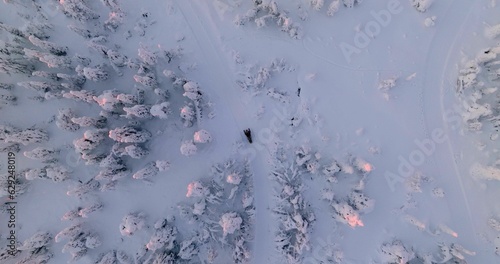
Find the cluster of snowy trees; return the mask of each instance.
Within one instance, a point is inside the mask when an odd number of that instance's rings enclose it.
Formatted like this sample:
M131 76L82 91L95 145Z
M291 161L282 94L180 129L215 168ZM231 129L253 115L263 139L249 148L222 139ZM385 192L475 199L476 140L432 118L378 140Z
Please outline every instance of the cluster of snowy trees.
M199 246L204 247L203 251L212 252L206 259L215 258L215 252L219 250L224 250L225 245L229 245L234 263L248 263L250 259L249 243L252 239L253 223L255 208L253 204L253 191L252 176L247 162L230 159L225 162L214 165L211 170L211 177L190 183L186 195L189 201L179 205L180 213L182 218L193 224L200 234L206 234L206 239Z
M28 169L24 171L24 175L27 180L44 179L49 179L55 182L61 182L66 180L69 179L70 175L70 171L65 167L60 165L49 165L42 168L34 169Z
M91 214L100 210L103 208L103 204L100 202L96 200L86 206L81 207L81 206L78 207L65 213L61 219L61 220L68 221L72 221L81 218L88 218L90 214Z
M457 82L457 93L460 97L464 109L462 115L463 120L469 130L476 131L481 131L485 129L490 129L498 133L500 126L500 118L498 112L498 104L495 100L499 95L498 85L500 81L499 65L500 63L500 46L496 46L484 50L473 59L466 62L459 72L459 76ZM489 127L482 128L488 124Z
M147 159L149 153L148 146L153 137L150 122L175 123L174 116L188 128L201 120L203 109L210 106L204 97L200 84L181 76L182 69L178 66L183 51L181 47L167 49L162 47L154 48L141 44L135 54L125 54L119 45L114 45L112 35L122 24L126 15L117 0L102 0L98 2L75 0L53 2L67 18L69 31L82 39L83 47L90 51L79 54L72 47L52 40L53 28L41 7L46 4L35 1L5 1L22 9L21 16L26 24L18 28L0 22L0 30L7 35L0 43L0 74L16 75L17 84L0 83L0 102L8 107L17 101L16 91L19 87L26 88L25 94L35 94L30 99L42 104L52 100L58 103L71 99L71 108L63 107L47 122L70 134L78 134L72 145L86 165L95 167L99 170L89 177L77 177L67 192L68 196L80 199L82 204L65 213L61 219L73 224L55 236L56 242L67 240L63 251L71 254L73 260L77 260L101 244L98 235L86 227L82 220L103 209L103 205L96 197L95 192L115 189L119 180L128 177L149 182L156 175L171 168L167 160L146 161L143 168L130 168L129 161ZM229 179L218 182L213 202L207 201L207 207L219 208L200 226L198 233L184 237L180 235L172 221L158 223L149 243L143 247L146 254L135 259L120 251L112 250L98 257L97 263L129 263L147 261L158 263L187 263L198 254L200 246L217 239L219 249L223 248L222 243L231 243L235 260L249 260L248 248L250 219L253 214L250 176L245 166L233 165L231 173L224 172ZM45 163L41 168L21 170L17 179L17 195L22 194L28 185L25 180L48 179L57 182L68 180L73 169L59 163L61 147L40 145L49 141L48 129L34 127L23 129L3 123L0 128L1 151L22 151L25 157ZM214 140L208 131L201 129L189 132L192 137L191 144L196 148ZM143 12L135 28L125 34L144 36L146 28L153 23L148 12ZM124 234L131 235L140 229L133 227L143 215L130 214L125 217L120 228ZM126 87L113 88L115 77L125 78L135 84L132 91ZM232 211L221 202L230 196L232 200L240 199L241 205ZM9 195L7 177L0 178L0 197ZM45 251L40 248L40 257L36 255L22 263L46 263L41 254ZM103 18L95 7L101 3L109 12L109 17ZM209 246L207 259L215 259L216 251ZM171 100L172 95L185 100ZM185 153L192 153L188 146ZM202 211L201 202L196 205ZM210 240L209 229L214 239Z
M210 133L207 131L203 129L196 131L193 136L193 140L187 140L183 142L180 148L181 155L182 154L186 156L191 156L196 154L198 150L198 149L197 145L201 145L212 141L212 137Z
M400 240L395 239L390 242L386 242L382 244L379 250L380 255L379 262L384 263L396 264L403 263L445 263L464 264L468 263L466 260L466 256L474 256L476 253L465 248L459 244L453 243L449 245L444 243L439 243L438 246L437 252L415 252L413 248L405 244Z
M342 5L348 8L352 8L356 5L360 3L362 0L332 0L327 3L326 13L328 16L332 16L339 11L339 10ZM325 5L325 0L308 0L309 4L313 9L317 11L321 11Z
M17 258L17 262L15 263L22 264L26 264L37 263L44 264L49 263L53 256L53 254L50 250L51 245L53 240L53 236L47 232L37 232L22 242L16 245L16 250L12 250L11 248L7 247L0 249L0 261L3 263L14 263L13 261Z
M410 0L411 3L414 8L418 11L423 13L427 11L430 7L433 1L434 0Z
M21 129L10 125L0 125L0 139L11 146L13 145L20 144L25 146L38 143L42 143L48 141L49 137L48 133L44 129L33 127L25 129ZM10 147L13 148L18 149L18 147Z
M78 222L60 231L55 237L55 242L59 243L63 241L67 241L62 250L63 253L70 253L72 261L76 261L80 259L87 254L88 250L94 249L98 247L102 244L101 240L98 234L86 227L85 223Z
M108 253L102 257L99 263L116 263L117 261L121 263L167 263L171 264L178 263L191 263L201 258L198 255L200 251L200 245L205 244L208 237L203 234L195 232L191 235L189 235L184 238L175 225L175 217L171 216L165 219L161 219L154 223L153 228L153 232L148 242L137 251L133 257L129 257L125 252L119 251L117 252L113 251ZM126 215L120 227L122 234L127 236L141 229L145 223L145 217L142 213ZM103 262L102 258L106 258L108 262Z
M292 19L287 12L278 8L278 4L274 1L270 1L254 0L254 7L249 10L243 15L237 15L234 21L235 24L239 26L244 25L249 22L254 22L256 26L260 28L268 25L268 23L275 23L282 31L286 33L291 37L295 39L300 39L303 33L301 27L296 23L292 21Z
M281 101L277 91L271 90L268 86L268 82L273 75L280 73L286 70L289 72L293 71L293 68L289 66L283 58L276 58L267 65L259 67L252 66L248 66L244 73L241 73L241 78L237 82L238 86L244 91L250 92L254 94L258 94L264 90L268 90L267 95ZM281 93L281 97L285 97L287 96Z
M371 164L360 158L355 158L351 157L347 163L340 163L334 160L333 160L331 164L323 167L322 172L327 178L327 182L330 182L330 187L325 188L322 195L324 200L325 200L329 203L333 210L333 217L337 222L345 224L351 227L363 226L364 225L361 219L361 215L371 212L374 209L375 201L364 194L363 191L365 187L364 178L373 168ZM340 173L351 174L355 172L358 174L362 175L358 182L346 197L337 197L333 190L333 184L336 184L339 180L338 178Z
M337 222L348 225L353 228L364 225L361 219L361 215L371 212L375 206L375 201L364 194L363 191L365 187L364 181L364 177L373 169L371 164L360 158L348 156L347 162L343 163L334 160L330 163L325 164L321 159L321 154L312 152L311 147L304 145L299 147L295 151L295 159L294 163L299 173L313 175L322 175L326 178L327 185L322 192L322 198L327 201L333 210L332 216ZM338 183L340 174L354 174L361 175L357 184L351 188L350 193L344 197L336 195L334 191L334 185Z
M461 105L458 110L462 120L463 127L467 130L476 133L479 138L479 144L476 144L481 151L486 152L497 152L498 148L495 142L499 140L500 128L500 105L498 104L500 77L500 47L498 44L483 50L474 58L466 62L459 71L456 91ZM475 164L471 169L471 174L478 179L486 179L488 180L499 179L498 158L491 156L491 160L487 161L488 165ZM451 117L447 117L449 122L455 121ZM451 124L457 128L457 124Z
M305 253L310 250L310 235L312 226L315 220L315 216L309 204L303 195L304 186L302 180L304 172L300 167L295 160L290 161L284 158L283 149L280 149L273 160L273 169L271 176L278 183L277 192L275 195L276 205L273 211L278 220L278 228L275 237L276 248L286 261L286 263L301 263Z

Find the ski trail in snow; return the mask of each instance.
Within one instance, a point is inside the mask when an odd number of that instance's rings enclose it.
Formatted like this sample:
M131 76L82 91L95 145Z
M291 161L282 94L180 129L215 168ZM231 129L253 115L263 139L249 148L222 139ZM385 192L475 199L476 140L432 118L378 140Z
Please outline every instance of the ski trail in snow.
M430 138L429 127L434 110L438 110L441 121L436 121L441 125L434 128L444 128L448 139L447 144L449 155L452 159L447 161L449 164L437 164L435 159L431 160L439 172L443 168L449 167L454 168L447 173L452 173L459 186L466 212L456 211L463 207L457 206L456 201L450 201L450 197L448 197L449 208L451 212L457 214L455 217L466 214L468 217L467 226L470 226L477 244L478 244L477 233L473 220L472 211L470 207L470 203L463 183L463 176L457 166L453 158L454 154L452 144L450 139L448 126L444 118L444 112L446 111L443 100L444 96L445 76L450 66L450 60L452 55L457 55L456 50L457 42L466 22L470 16L472 3L466 1L456 2L455 0L447 11L445 17L448 19L441 19L442 23L446 24L439 27L449 31L445 33L443 32L436 33L431 43L426 62L426 69L433 69L437 68L442 70L438 72L434 71L427 71L424 77L423 85L421 95L421 109L424 121L424 129L426 138ZM439 97L436 97L434 92L431 89L439 88ZM453 39L448 36L450 30L455 33ZM441 58L443 53L447 53L443 60L437 60L433 58ZM432 104L428 102L439 101ZM455 25L460 25L457 30ZM443 176L448 174L439 173ZM434 66L439 65L439 67L429 67ZM434 108L439 107L439 110Z
M225 56L224 52L219 48L223 46L218 37L220 33L210 13L211 8L204 2L177 0L175 2L191 30L206 61L210 62L213 79L212 85L217 85L221 92L215 89L211 89L211 93L216 94L221 101L225 101L233 120L233 124L237 126L240 132L247 128L249 123L254 123L248 113L249 109L244 108L245 104L241 99L241 95L237 93L237 89L236 81L229 77L232 71L224 61ZM272 198L272 188L267 176L268 172L264 169L268 167L263 158L264 155L258 155L251 161L254 183L254 204L256 208L254 228L255 236L253 246L253 253L259 253L252 256L252 262L257 263L269 263L269 256L266 256L265 252L271 252L268 247L274 247L270 227L273 222L272 214L269 210L269 204ZM194 19L192 21L187 18L186 13L195 14L190 16ZM204 17L203 24L199 17Z
M349 67L338 63L328 59L324 56L319 55L310 48L307 46L305 41L308 40L312 43L311 38L307 38L302 40L302 45L305 50L310 54L316 58L334 66L340 68L351 71L360 72L392 72L390 73L394 72L390 70L378 69L368 69L359 67L357 68Z

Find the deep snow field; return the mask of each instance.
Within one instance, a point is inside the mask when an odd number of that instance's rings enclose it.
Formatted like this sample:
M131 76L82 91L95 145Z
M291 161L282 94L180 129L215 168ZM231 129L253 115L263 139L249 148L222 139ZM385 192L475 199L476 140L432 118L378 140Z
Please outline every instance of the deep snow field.
M273 264L304 263L375 264L500 263L500 161L499 157L500 97L500 4L495 0L387 0L381 1L335 0L4 0L0 7L0 263L120 263Z

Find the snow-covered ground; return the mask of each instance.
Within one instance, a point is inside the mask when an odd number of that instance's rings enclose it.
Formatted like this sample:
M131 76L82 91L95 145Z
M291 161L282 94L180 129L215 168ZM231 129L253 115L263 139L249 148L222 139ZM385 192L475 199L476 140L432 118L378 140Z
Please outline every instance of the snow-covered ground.
M498 136L500 67L500 9L496 0L466 1L399 0L377 1L345 0L154 0L138 1L116 0L4 0L0 5L0 177L0 263L8 263L344 263L500 263L500 229Z

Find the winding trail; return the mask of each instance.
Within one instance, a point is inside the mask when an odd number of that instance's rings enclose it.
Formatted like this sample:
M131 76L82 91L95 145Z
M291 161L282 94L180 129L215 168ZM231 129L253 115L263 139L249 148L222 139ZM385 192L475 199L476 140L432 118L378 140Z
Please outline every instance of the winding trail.
M473 220L474 219L463 178L467 176L459 170L454 159L454 153L452 145L451 134L448 125L444 119L444 113L449 110L443 103L444 93L447 83L444 82L451 71L456 71L452 59L461 56L459 52L459 41L465 25L470 17L473 5L478 4L471 1L454 1L449 8L445 17L440 19L440 31L436 32L429 49L425 65L426 71L422 87L422 103L421 108L425 130L426 138L431 138L431 133L430 129L440 129L445 131L447 138L444 146L437 144L436 149L436 153L430 157L432 160L432 165L438 173L439 177L447 177L447 188L446 199L449 205L448 207L452 215L452 219L459 220L452 223L456 228L461 237L474 238L477 247L478 246L477 232ZM442 69L438 71L428 69ZM439 159L434 158L439 154ZM439 160L439 164L435 161Z

